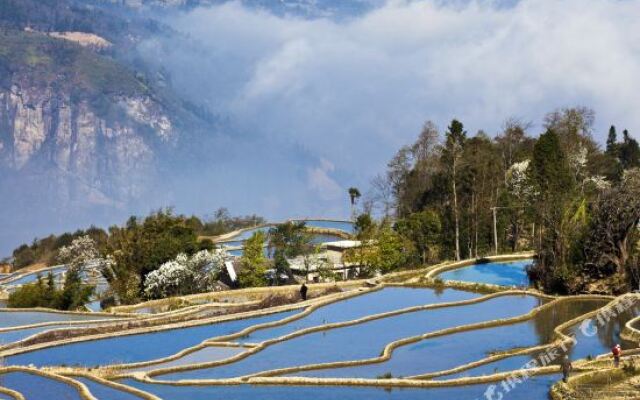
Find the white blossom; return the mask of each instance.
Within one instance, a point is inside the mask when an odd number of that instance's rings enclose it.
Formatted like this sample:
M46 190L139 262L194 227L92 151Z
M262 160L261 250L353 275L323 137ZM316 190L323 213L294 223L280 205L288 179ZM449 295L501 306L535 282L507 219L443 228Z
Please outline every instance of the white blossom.
M183 253L177 255L175 259L163 264L156 270L148 274L144 282L145 294L150 297L163 297L201 292L212 290L217 280L218 274L224 266L224 261L229 257L225 250L217 250L211 251L203 250L196 253L190 257Z
M569 160L571 166L575 172L576 176L580 175L582 171L586 168L588 160L588 150L584 145L580 145L579 149L574 153L570 155Z
M180 293L185 287L193 282L193 273L187 266L175 260L163 264L156 270L148 274L145 280L145 293L151 297L165 297Z
M518 163L514 163L507 171L506 176L506 183L508 188L512 195L519 199L524 201L529 197L534 194L532 186L529 184L528 173L530 162L530 160L526 160Z
M611 184L604 176L596 175L595 176L591 176L585 179L584 178L583 184L586 185L592 185L596 190L601 191L611 188Z
M87 235L74 239L70 245L60 248L58 254L58 260L63 263L68 264L72 267L78 268L82 268L88 263L100 259L100 254L97 248L95 241Z

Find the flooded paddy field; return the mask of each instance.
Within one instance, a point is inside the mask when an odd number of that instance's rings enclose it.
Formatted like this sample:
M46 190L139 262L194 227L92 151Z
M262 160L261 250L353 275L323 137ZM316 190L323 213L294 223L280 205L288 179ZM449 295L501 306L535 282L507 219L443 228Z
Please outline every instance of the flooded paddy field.
M524 290L512 290L481 293L447 287L446 280L495 285L521 287L530 259L515 262L489 262L447 270L436 275L445 282L436 288L381 285L334 293L330 300L314 299L303 305L287 305L276 312L219 318L173 326L161 326L133 334L121 333L7 350L3 354L5 365L43 367L54 373L58 367L78 367L83 376L70 375L62 381L20 370L0 372L0 386L22 393L26 399L88 399L78 390L78 385L97 399L224 399L263 400L288 398L401 400L450 398L470 400L484 397L486 390L500 381L502 373L518 370L566 334L579 338L569 352L572 361L608 352L613 343L622 342L624 349L637 348L637 343L622 341L620 334L626 323L640 313L638 307L633 307L611 319L592 334L585 335L584 315L606 308L612 298L600 297L555 298ZM37 333L69 326L82 327L89 319L109 318L100 314L61 314L30 310L14 312L17 319L0 319L0 343L12 343ZM557 369L550 368L523 382L508 393L510 399L546 399L550 388L559 378ZM191 319L205 313L211 299L194 299L194 307L204 307L202 312L189 313ZM95 367L108 367L100 374L123 386L89 377ZM46 322L46 326L24 326ZM0 398L14 398L6 394L0 394Z

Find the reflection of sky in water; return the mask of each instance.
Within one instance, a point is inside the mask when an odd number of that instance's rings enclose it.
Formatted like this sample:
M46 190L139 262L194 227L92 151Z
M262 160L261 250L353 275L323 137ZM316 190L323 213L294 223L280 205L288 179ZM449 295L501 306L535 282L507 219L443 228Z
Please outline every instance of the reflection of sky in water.
M220 347L210 346L190 353L177 359L161 363L130 369L127 371L148 371L156 369L161 369L176 366L201 363L225 359L248 350L247 348L237 347Z
M94 397L100 400L140 400L141 398L130 393L123 391L118 390L106 385L97 382L92 379L87 378L83 377L72 377L73 379L82 383L87 387Z
M37 366L54 365L84 365L89 366L139 362L165 357L176 353L188 347L194 346L207 339L235 333L255 324L274 321L299 313L300 309L258 317L245 319L149 333L108 338L74 343L62 346L50 347L5 358L7 365L24 365L33 364Z
M285 342L274 344L251 356L232 364L223 366L168 374L159 379L173 380L184 379L202 379L235 377L272 369L291 367L309 364L364 359L378 356L387 344L400 339L447 328L501 318L507 318L524 314L540 304L539 300L532 296L503 296L470 305L418 311L367 322L361 324L308 334L291 339Z
M11 309L3 309L0 313L0 328L5 328L21 326L47 322L70 321L83 321L92 320L113 319L115 316L107 315L93 315L88 313L82 314L59 313L34 311L8 311Z
M525 348L547 343L552 340L554 328L558 325L597 308L606 303L598 301L572 301L571 304L561 303L538 314L530 320L519 323L496 327L458 333L424 340L395 349L390 360L379 363L343 368L309 371L291 375L319 377L355 377L372 378L389 373L395 376L408 376L447 370L467 363L476 361L495 353L517 348Z
M571 327L567 332L575 334L576 340L576 344L569 352L570 359L575 360L585 358L589 356L596 356L610 353L610 349L619 342L624 349L637 348L636 343L626 341L620 338L620 333L627 321L640 314L640 308L635 307L617 317L610 320L604 325L588 325L588 329L583 333L580 328L581 322ZM473 376L492 373L496 371L507 371L520 368L532 359L540 359L540 353L535 352L530 355L515 356L484 365L453 375L443 377L440 379L450 379L458 377ZM544 323L544 316L540 316L539 320ZM589 312L585 308L579 311ZM608 302L602 301L603 305ZM555 363L559 362L558 358Z
M67 266L59 266L61 267L52 268L48 270L44 271L37 271L26 275L19 278L2 284L9 286L15 286L35 282L39 274L43 279L47 277L50 272L55 276L59 275L67 269Z
M0 381L2 386L18 392L24 395L27 400L81 400L82 398L77 390L73 387L59 381L32 374L21 372L12 372L0 375Z
M453 280L467 282L490 284L508 286L528 285L529 281L526 272L526 267L532 263L531 259L522 261L508 262L496 262L477 264L443 272L437 276L444 280Z
M432 289L387 288L326 305L319 308L307 316L284 325L255 331L242 340L248 342L259 342L282 336L297 330L332 323L353 320L367 316L414 306L465 300L480 296L474 293L451 289L436 291Z
M69 328L81 327L85 325L76 325L62 324L60 325L52 325L50 326L16 330L3 332L0 332L0 344L4 345L5 344L18 341L29 337L38 333L56 329Z
M237 400L271 400L298 399L321 400L469 400L483 399L489 384L436 388L396 388L392 389L369 387L329 386L260 386L241 385L221 386L181 386L161 385L144 383L131 379L126 379L119 382L156 395L164 400L209 400L214 399ZM507 400L540 400L547 399L550 387L559 379L558 375L537 376L527 380L504 396Z

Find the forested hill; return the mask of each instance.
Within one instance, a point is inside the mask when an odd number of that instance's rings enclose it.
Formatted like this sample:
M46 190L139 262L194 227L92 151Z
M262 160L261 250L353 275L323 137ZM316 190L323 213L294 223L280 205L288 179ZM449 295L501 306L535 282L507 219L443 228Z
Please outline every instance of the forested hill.
M535 250L538 259L528 273L536 286L551 293L624 293L640 286L640 146L631 131L610 126L604 149L593 139L595 111L584 107L554 110L544 118L542 132L534 132L530 124L511 119L493 139L481 131L474 135L467 132L461 121L453 120L443 133L432 123L426 123L415 143L401 148L389 162L387 172L374 181L374 199L385 213L398 217L399 226L411 228L417 244L425 254L436 253L446 259L462 259L515 251ZM439 227L437 239L433 240L433 227Z

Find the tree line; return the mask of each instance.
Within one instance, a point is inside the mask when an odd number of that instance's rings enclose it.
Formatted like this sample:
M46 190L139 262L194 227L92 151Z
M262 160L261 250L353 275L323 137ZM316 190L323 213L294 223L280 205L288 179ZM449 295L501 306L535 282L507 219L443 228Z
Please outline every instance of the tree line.
M363 204L364 214L379 213L386 219L394 221L394 231L413 243L413 261L472 258L491 254L529 249L537 250L538 257L529 274L538 286L553 292L573 293L587 291L619 292L638 285L638 220L640 216L638 170L640 166L640 146L626 129L619 138L615 127L611 126L605 148L601 148L593 138L595 114L591 109L578 107L556 110L545 116L539 137L531 135L532 124L513 119L506 121L501 131L493 139L482 130L470 136L461 121L454 119L443 133L431 122L426 122L414 144L402 147L388 163L386 172L375 178Z

